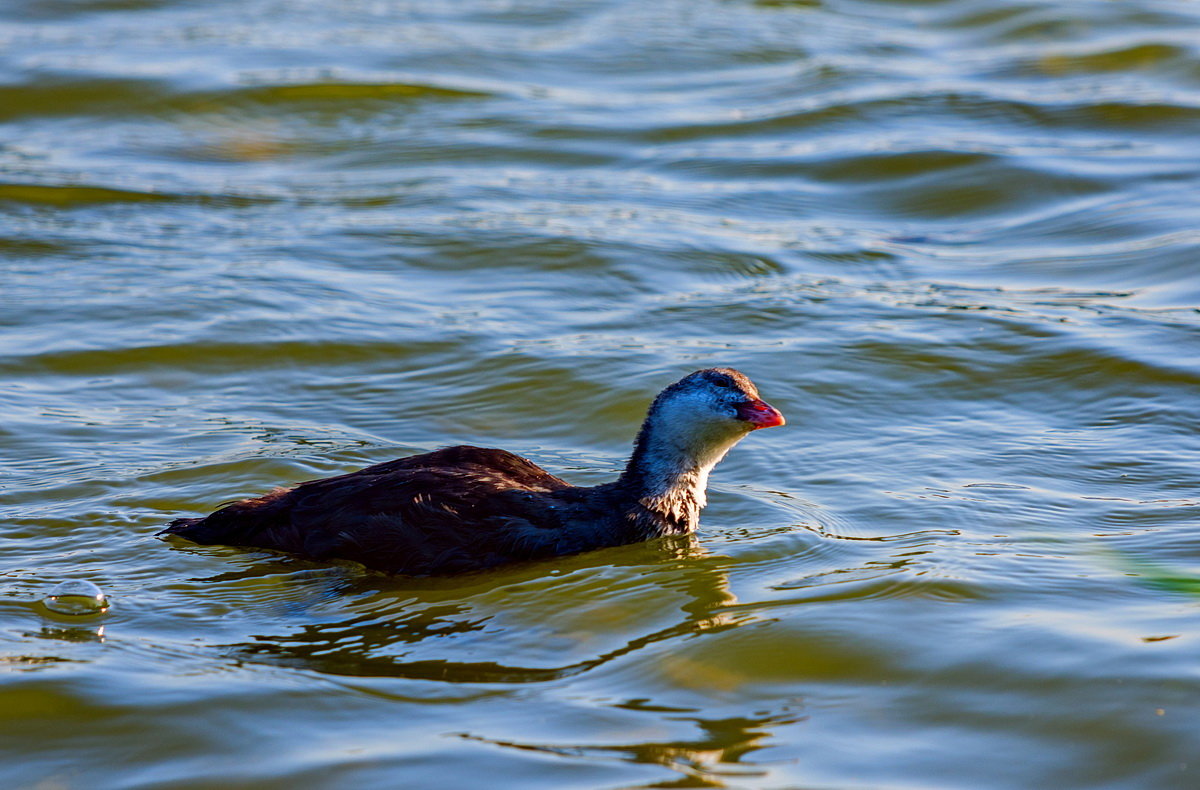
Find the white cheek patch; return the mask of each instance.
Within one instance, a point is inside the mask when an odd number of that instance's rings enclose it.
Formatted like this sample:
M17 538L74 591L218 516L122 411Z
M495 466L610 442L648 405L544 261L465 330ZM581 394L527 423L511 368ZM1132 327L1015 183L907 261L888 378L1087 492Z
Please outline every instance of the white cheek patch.
M655 403L645 425L633 460L642 494L640 500L646 508L665 517L678 528L693 529L706 500L705 491L710 471L736 443L747 435L754 426L739 418L736 404L744 400L745 392L713 388L685 380L677 387L669 388Z
M701 467L709 467L721 459L734 443L747 433L747 426L733 415L725 413L729 407L699 393L687 393L662 404L656 416L653 434L655 444L663 451L669 450L675 462Z

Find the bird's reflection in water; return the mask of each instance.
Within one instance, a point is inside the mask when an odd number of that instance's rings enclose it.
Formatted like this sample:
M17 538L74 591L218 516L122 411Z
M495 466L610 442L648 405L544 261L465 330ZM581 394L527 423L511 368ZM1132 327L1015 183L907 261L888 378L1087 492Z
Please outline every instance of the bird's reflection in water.
M774 730L802 719L798 700L782 700L751 711L717 715L702 701L730 690L719 668L675 654L673 641L742 626L757 619L754 613L738 609L728 578L729 557L710 555L693 536L683 536L487 572L450 577L403 578L326 569L302 572L295 581L312 586L300 595L331 620L303 623L286 633L256 635L249 641L227 647L238 659L294 667L340 677L431 681L441 684L533 684L573 678L629 655L643 661L648 673L614 681L613 692L593 704L655 719L657 732L664 726L694 731L672 740L637 743L564 744L524 739L510 729L500 738L478 730L444 733L491 746L588 760L605 759L663 766L679 776L646 787L723 787L767 774L767 763L745 757L763 748ZM656 704L658 689L672 689L700 701L700 707ZM488 650L505 660L458 660ZM645 687L643 696L632 699L630 684Z
M461 734L463 738L506 748L552 754L560 757L591 759L613 757L628 762L661 765L679 773L679 778L673 781L650 783L639 787L724 788L754 777L765 777L769 773L762 762L751 762L745 757L768 746L764 741L771 736L773 729L800 721L804 718L795 711L799 703L782 705L775 713L761 712L757 715L722 718L707 718L679 716L678 720L693 723L700 732L694 738L665 742L633 743L617 745L548 745L490 739L469 734ZM623 707L638 709L636 701Z
M721 609L737 601L729 591L724 558L707 555L693 536L681 536L566 558L453 577L401 578L373 574L333 573L326 578L311 576L307 598L320 604L338 596L348 602L335 621L305 623L289 633L253 635L253 641L226 646L240 659L298 667L341 676L390 677L464 683L531 683L575 675L660 641L704 631L735 626L752 615L723 613ZM558 666L527 666L489 661L454 661L455 641L489 629L519 638L522 617L539 617L548 602L561 607L563 593L593 612L590 631L626 628L628 634L619 645ZM648 615L641 609L644 595L621 602L623 583L643 585L646 573L664 581L663 605L684 615L673 624L647 633L635 626ZM595 604L602 598L593 585L582 591L565 589L576 577L595 569L616 580L610 596L617 613ZM558 629L542 617L528 626L539 629L537 641L546 645L545 628L556 629L551 641L578 648L581 638L578 618ZM437 645L448 658L427 659L411 655L418 646ZM524 602L530 602L529 612L522 611Z

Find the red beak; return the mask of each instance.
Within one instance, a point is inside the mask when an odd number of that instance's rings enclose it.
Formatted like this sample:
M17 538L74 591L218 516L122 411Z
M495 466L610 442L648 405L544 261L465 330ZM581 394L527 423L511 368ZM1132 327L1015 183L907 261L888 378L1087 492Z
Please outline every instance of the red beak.
M781 426L787 422L784 417L778 410L761 400L756 399L739 404L738 409L738 418L751 424L755 429Z

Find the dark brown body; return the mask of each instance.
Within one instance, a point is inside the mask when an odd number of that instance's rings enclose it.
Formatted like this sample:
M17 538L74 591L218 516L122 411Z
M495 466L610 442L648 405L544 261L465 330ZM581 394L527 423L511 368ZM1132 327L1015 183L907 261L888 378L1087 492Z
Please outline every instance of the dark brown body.
M648 510L631 495L638 487L627 475L614 483L588 488L573 487L524 458L502 450L459 446L382 463L352 473L305 483L228 505L204 518L175 519L163 533L176 534L198 543L249 546L285 551L312 559L347 558L381 571L411 575L449 574L491 567L510 562L579 552L602 546L631 543L659 535L686 532L686 525L673 524Z

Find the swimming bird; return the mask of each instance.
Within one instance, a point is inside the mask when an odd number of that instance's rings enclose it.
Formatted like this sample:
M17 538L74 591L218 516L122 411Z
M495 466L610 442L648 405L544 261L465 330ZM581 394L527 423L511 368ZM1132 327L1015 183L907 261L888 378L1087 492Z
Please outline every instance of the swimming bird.
M708 474L735 444L753 430L784 425L783 414L760 399L756 387L745 375L729 367L698 370L665 388L652 402L624 471L616 481L590 487L574 487L523 457L498 449L456 446L385 462L342 475L307 482L230 504L202 518L176 518L161 534L174 534L201 544L222 544L278 550L315 560L347 559L390 574L443 575L482 569L516 561L558 556L692 532L705 505Z

